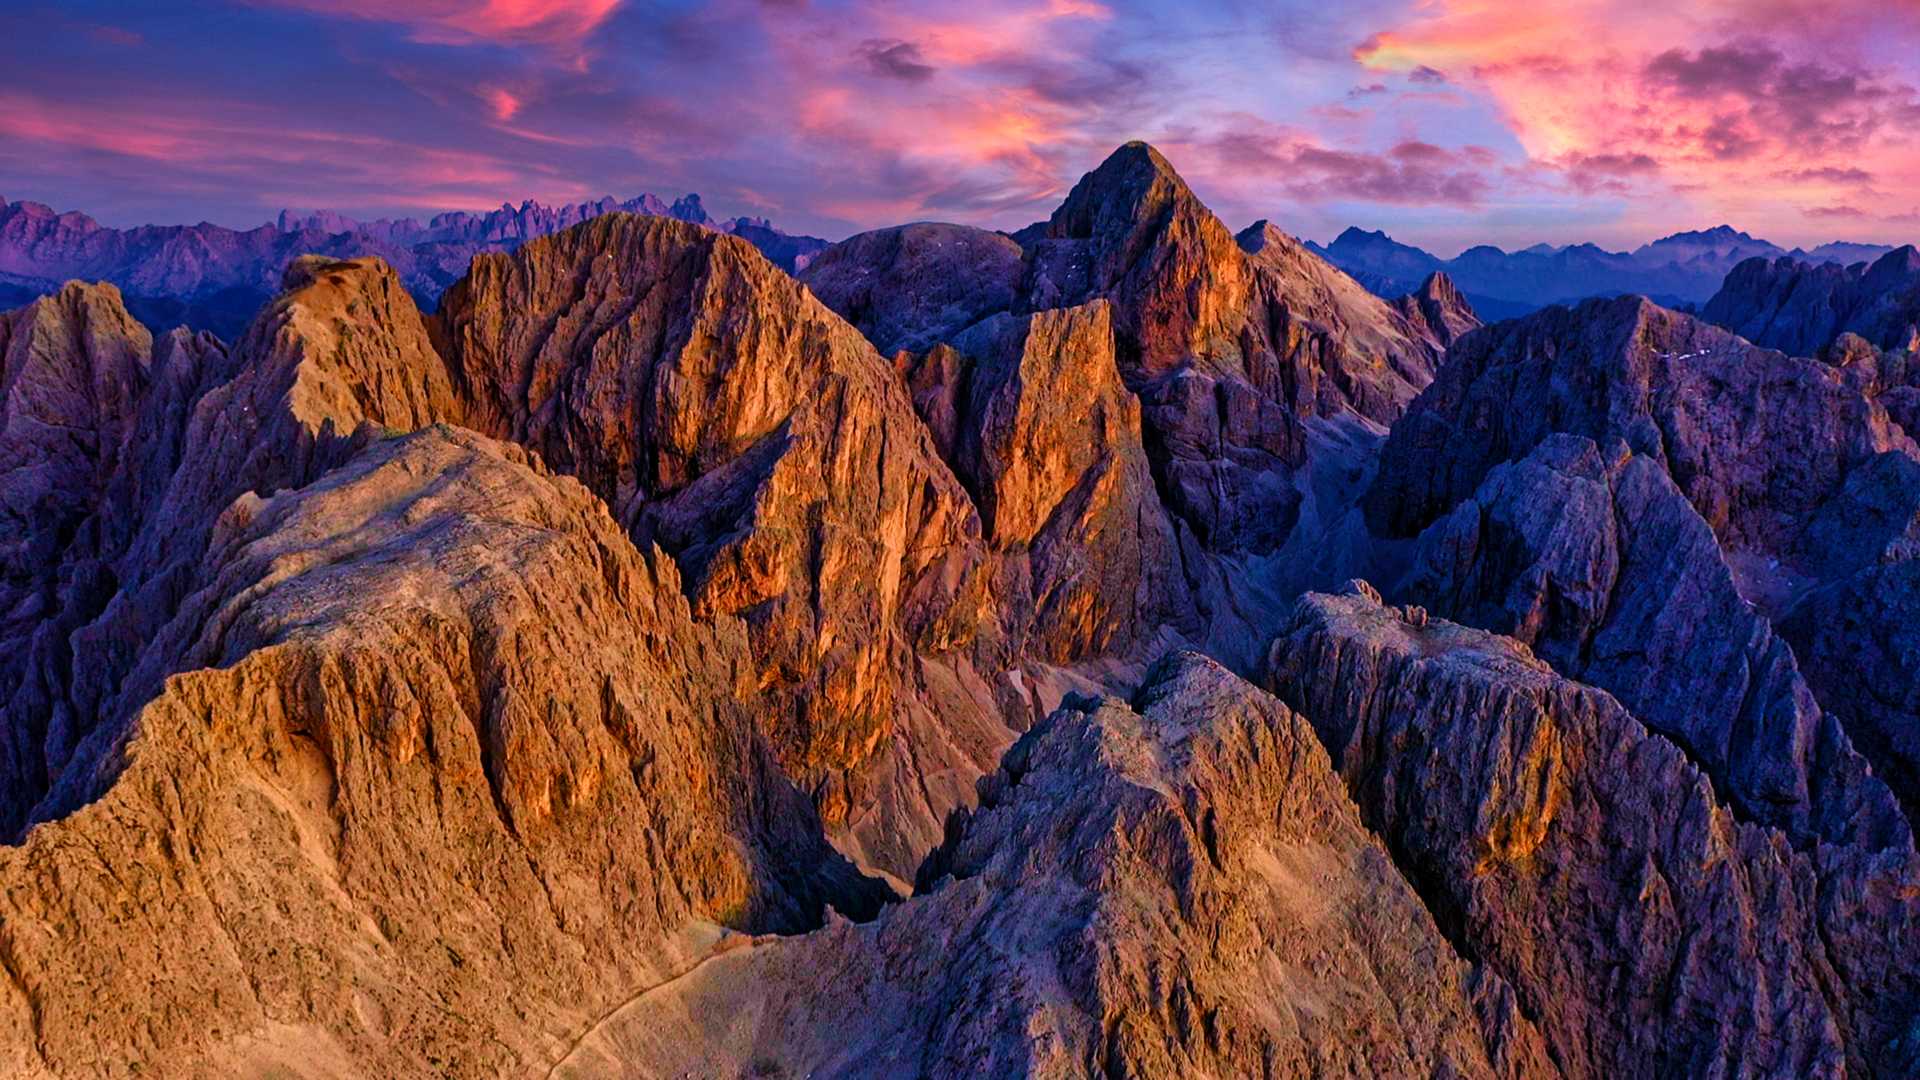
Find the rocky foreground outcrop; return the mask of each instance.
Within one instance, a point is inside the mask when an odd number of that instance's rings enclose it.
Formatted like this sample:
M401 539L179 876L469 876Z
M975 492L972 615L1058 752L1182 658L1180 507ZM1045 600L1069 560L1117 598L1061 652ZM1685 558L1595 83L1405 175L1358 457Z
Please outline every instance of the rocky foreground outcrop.
M1716 801L1712 783L1677 745L1649 732L1611 695L1562 679L1518 642L1429 618L1419 609L1389 608L1362 582L1343 595L1308 595L1273 648L1269 676L1279 696L1313 722L1371 829L1392 838L1397 861L1461 951L1513 985L1521 1014L1534 1020L1557 1069L1574 1076L1747 1075L1902 1075L1914 1064L1910 1033L1920 981L1910 959L1920 947L1920 861L1912 854L1833 845L1800 852L1784 832L1745 823Z
M824 905L868 913L880 892L828 848L807 802L781 775L743 702L752 684L745 636L738 624L697 624L669 557L637 551L592 495L517 449L446 428L371 443L320 482L266 499L243 495L220 515L195 594L141 655L143 669L177 671L131 718L104 796L0 854L7 976L0 988L0 1061L10 1076L181 1072L472 1076L531 1069L624 989L673 974L723 928L793 931L819 920Z
M800 939L755 939L630 1002L589 1035L558 1068L559 1075L723 1073L770 1075L1093 1075L1538 1076L1550 1071L1533 1026L1516 1012L1509 988L1456 956L1376 838L1366 832L1306 721L1202 656L1178 653L1155 668L1132 700L1074 698L1022 738L984 787L980 809L957 818L920 872L921 893L863 926L843 922Z

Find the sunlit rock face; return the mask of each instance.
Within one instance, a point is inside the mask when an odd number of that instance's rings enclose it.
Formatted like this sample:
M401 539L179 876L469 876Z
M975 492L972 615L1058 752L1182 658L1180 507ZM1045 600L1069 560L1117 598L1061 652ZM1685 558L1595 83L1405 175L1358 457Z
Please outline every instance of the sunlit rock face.
M924 223L873 232L823 252L796 277L690 205L591 218L472 262L430 315L394 264L321 252L296 258L233 342L142 327L113 286L71 284L0 321L0 1014L0 1070L10 1075L949 1075L1906 1075L1917 1067L1915 938L1913 554L1920 549L1920 451L1908 436L1909 354L1851 333L1798 360L1637 298L1598 302L1485 328L1445 275L1388 302L1266 222L1232 236L1150 146L1130 143L1082 180L1050 219L1013 235Z
M1789 833L1748 822L1715 798L1715 784L1682 746L1648 730L1614 696L1563 678L1520 642L1438 620L1419 607L1386 607L1371 587L1358 582L1343 595L1309 594L1273 646L1268 677L1281 699L1313 720L1369 827L1393 839L1398 860L1454 941L1510 984L1560 1072L1577 1076L1727 1070L1832 1075L1903 1066L1911 996L1917 985L1909 955L1917 942L1914 883L1920 867L1911 846L1889 852L1842 844L1799 851Z

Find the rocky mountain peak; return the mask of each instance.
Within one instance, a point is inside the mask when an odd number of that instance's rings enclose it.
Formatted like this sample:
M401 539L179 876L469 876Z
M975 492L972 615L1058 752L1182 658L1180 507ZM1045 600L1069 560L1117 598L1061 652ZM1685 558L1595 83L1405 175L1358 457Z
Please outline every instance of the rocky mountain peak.
M830 247L795 277L793 239L658 199L519 206L356 231L170 232L154 274L243 265L272 296L231 346L181 330L150 337L114 286L70 284L0 319L0 1073L8 1075L1275 1075L1364 1076L1914 1075L1919 969L1920 645L1920 387L1909 273L1761 263L1755 284L1835 302L1823 350L1792 357L1634 295L1481 326L1455 270L1633 265L1633 257L1577 247L1439 261L1370 236L1410 278L1387 299L1267 221L1232 236L1151 147L1130 143L1085 177L1053 218L1015 236L935 222L875 230ZM0 235L28 250L113 262L132 239L7 207ZM410 290L425 267L458 279L425 314ZM435 231L380 258L355 245Z
M1054 239L1094 239L1106 250L1117 244L1123 246L1140 230L1156 227L1184 204L1198 202L1169 161L1148 143L1137 141L1120 146L1092 171L1083 176L1045 225L1044 236Z
M712 220L703 206L700 196L696 193L690 193L672 202L668 210L668 215L677 219L697 224L707 224Z
M1890 251L1870 264L1807 263L1790 257L1749 259L1739 264L1727 276L1720 289L1702 309L1702 316L1755 342L1802 356L1815 355L1843 333L1853 332L1883 350L1904 348L1913 338L1912 330L1920 321L1920 249L1908 246Z
M1466 302L1459 292L1451 277L1443 272L1436 271L1428 276L1416 293L1421 299L1452 307L1464 306Z
M1263 218L1250 225L1235 236L1236 243L1249 255L1257 255L1270 247L1285 249L1303 248L1299 241L1270 221Z
M1442 347L1451 347L1461 336L1482 325L1472 306L1455 286L1450 276L1437 270L1426 278L1419 289L1401 300L1400 306L1410 319L1425 327Z

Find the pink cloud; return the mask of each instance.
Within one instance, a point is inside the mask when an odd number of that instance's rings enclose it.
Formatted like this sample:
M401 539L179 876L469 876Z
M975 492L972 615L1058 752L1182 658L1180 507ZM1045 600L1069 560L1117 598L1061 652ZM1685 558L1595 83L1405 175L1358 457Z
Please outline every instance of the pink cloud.
M473 207L497 205L503 192L538 193L547 198L590 198L599 194L552 170L475 150L430 146L377 135L291 125L284 117L185 99L131 118L118 108L0 93L0 139L32 148L43 157L72 152L104 152L155 165L187 168L206 185L245 183L264 209L286 204L411 208L422 206Z
M1892 219L1892 197L1855 189L1844 204L1832 201L1838 188L1864 189L1865 173L1853 161L1873 161L1876 173L1912 175L1920 166L1920 91L1912 83L1912 69L1898 59L1920 45L1920 3L1879 0L1708 0L1685 4L1624 4L1619 0L1536 0L1520 15L1504 0L1433 0L1402 24L1371 35L1355 50L1355 58L1373 72L1407 74L1434 68L1491 98L1531 159L1558 172L1578 192L1623 194L1657 184L1685 194L1702 214L1763 224L1769 216L1792 227L1803 206L1830 211L1809 216Z
M1408 138L1382 150L1330 144L1313 132L1243 113L1221 117L1217 127L1165 142L1162 147L1191 176L1199 178L1234 205L1276 204L1275 192L1296 203L1323 204L1368 201L1403 206L1479 207L1497 187L1496 156L1482 146L1448 147Z
M520 110L522 102L515 94L503 88L493 87L484 91L484 97L495 119L502 123L510 122Z
M577 46L620 6L619 0L371 0L255 0L264 3L300 9L323 15L404 25L416 41L443 44L497 43Z

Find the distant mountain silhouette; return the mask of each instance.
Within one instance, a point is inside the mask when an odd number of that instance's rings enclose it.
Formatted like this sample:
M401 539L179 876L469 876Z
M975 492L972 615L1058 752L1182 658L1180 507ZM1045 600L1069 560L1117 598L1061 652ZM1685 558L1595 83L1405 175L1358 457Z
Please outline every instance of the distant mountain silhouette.
M1674 307L1699 305L1715 294L1732 268L1751 258L1791 258L1800 262L1849 264L1873 260L1892 250L1891 246L1841 242L1790 251L1724 224L1711 229L1677 233L1628 252L1610 252L1590 243L1557 247L1541 243L1512 253L1490 245L1474 246L1452 259L1442 259L1422 249L1396 241L1383 232L1349 228L1328 245L1309 244L1310 248L1382 296L1396 296L1415 290L1428 274L1441 270L1449 275L1483 318L1508 318L1554 303L1569 303L1596 296L1642 294Z
M150 326L186 325L235 339L262 305L279 291L283 269L299 254L316 253L344 259L376 254L393 266L414 298L430 311L445 288L465 273L474 254L513 250L527 240L552 234L595 217L621 211L673 218L743 237L790 273L827 244L823 239L785 234L763 218L712 219L695 193L669 203L649 193L624 201L609 199L552 207L530 200L482 213L459 211L439 214L424 222L409 218L362 221L329 210L283 210L273 222L244 231L208 223L114 229L78 212L59 213L44 204L27 201L0 204L0 306L19 306L71 279L109 282L121 288L130 311Z

